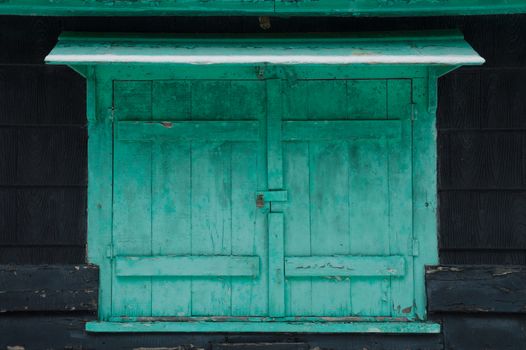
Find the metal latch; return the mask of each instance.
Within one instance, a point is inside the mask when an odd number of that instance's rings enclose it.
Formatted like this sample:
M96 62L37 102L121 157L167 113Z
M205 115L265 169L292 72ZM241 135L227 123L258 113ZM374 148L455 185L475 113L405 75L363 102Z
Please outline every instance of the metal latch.
M256 194L256 207L262 209L269 209L271 202L287 202L287 191L280 190L270 191L258 191Z

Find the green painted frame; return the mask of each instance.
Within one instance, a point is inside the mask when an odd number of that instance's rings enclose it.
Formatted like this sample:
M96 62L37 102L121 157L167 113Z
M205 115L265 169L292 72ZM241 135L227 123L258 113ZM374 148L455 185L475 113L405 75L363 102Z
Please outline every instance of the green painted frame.
M206 65L165 63L161 64L117 63L109 61L97 63L57 60L51 58L51 63L66 64L87 78L88 156L88 260L100 267L99 321L87 323L86 330L96 332L301 332L340 333L344 332L419 333L436 333L440 331L439 323L426 322L426 304L424 280L424 266L438 264L437 229L436 129L435 124L437 78L462 63L453 63L442 65L422 62L415 63L410 59L404 64L304 64L286 65L258 63L252 64L210 64ZM412 160L413 208L413 239L412 246L414 285L414 319L396 317L372 318L347 317L339 318L299 318L283 317L284 311L282 305L275 305L269 313L274 317L265 317L206 319L195 317L180 319L169 318L161 320L156 319L112 317L112 265L113 148L114 128L126 128L126 123L113 124L113 81L118 80L167 80L172 79L226 79L247 80L262 79L269 80L271 88L283 80L306 79L411 79ZM484 61L473 52L465 58L467 64L477 64ZM149 137L148 128L131 137ZM275 214L275 225L282 225L282 216ZM165 137L173 137L178 131L172 131ZM280 178L273 178L278 189ZM445 56L456 52L445 50ZM76 51L71 57L78 59ZM241 273L254 273L252 269ZM283 283L276 279L276 286ZM138 42L147 40L139 37Z
M309 332L332 333L355 332L408 333L436 333L440 331L440 325L436 323L391 319L386 321L365 319L360 321L338 320L322 323L275 318L262 321L256 318L250 322L235 320L219 322L198 321L194 322L142 322L138 320L111 318L111 263L108 257L111 253L112 183L112 165L113 119L112 112L112 80L169 79L187 77L207 79L211 77L229 79L254 79L259 70L252 67L227 67L215 66L192 70L183 65L155 66L100 65L84 68L72 66L78 71L87 75L88 127L89 132L88 151L89 177L88 204L88 260L100 266L99 322L87 322L86 330L96 332ZM312 67L303 66L279 67L265 67L265 72L274 79L295 76L329 79L333 77L361 79L384 78L401 78L412 79L413 111L413 193L414 239L418 241L418 248L415 252L414 262L415 284L415 309L418 320L426 320L426 306L424 282L424 266L438 264L436 220L436 131L435 127L436 85L438 77L452 68L413 66L378 66Z
M132 2L123 0L101 0L97 1L87 0L5 0L0 5L0 14L11 15L70 16L135 16L198 15L281 15L294 16L299 15L348 16L416 16L459 15L476 15L526 13L526 3L521 0L427 0L410 2L401 0L385 1L358 0L354 1L344 0L302 0L298 1L282 0L235 1L217 0L204 2L197 0L165 0Z

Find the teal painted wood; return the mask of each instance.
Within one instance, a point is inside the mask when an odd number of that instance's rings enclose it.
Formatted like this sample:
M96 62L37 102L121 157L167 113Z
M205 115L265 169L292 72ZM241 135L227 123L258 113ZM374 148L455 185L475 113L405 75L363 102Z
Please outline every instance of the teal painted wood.
M332 141L365 138L379 138L384 137L389 138L400 137L400 123L398 120L382 121L344 121L339 120L335 121L314 121L310 122L298 121L287 121L283 123L282 139L286 141L304 140L315 141Z
M219 276L245 276L256 277L259 273L259 257L255 256L220 256L216 255L212 256L167 256L129 257L115 257L115 272L117 276L204 276L208 277Z
M318 322L241 322L151 322L147 323L133 322L90 322L86 323L86 330L90 332L282 332L321 333L440 333L440 324L427 322L348 322L344 323Z
M379 257L365 256L321 256L299 257L289 256L285 258L285 275L288 277L298 277L305 276L320 277L325 276L330 277L343 276L403 276L405 273L405 259L401 256L383 256Z
M100 65L90 91L96 93L97 115L90 113L90 120L105 120L106 129L94 128L95 140L111 139L112 122L115 118L113 219L99 224L101 234L90 238L90 256L102 262L101 320L130 321L143 331L153 326L140 321L165 320L155 329L181 331L195 324L193 331L227 331L243 319L270 325L240 327L249 331L275 331L356 332L380 316L395 320L425 319L425 302L423 265L436 259L436 237L427 237L436 205L419 207L416 198L429 198L424 177L420 176L418 186L412 183L426 156L433 159L433 108L429 109L429 79L417 66L411 75L403 69L338 67L328 70L266 67L264 74L275 74L282 79L261 79L261 69L202 68L214 78L207 78L204 72L172 66L139 69L115 66L112 70ZM219 271L213 276L183 276L178 273L211 273L205 263L198 262L188 271L174 260L183 256L208 260L251 256L260 262L259 268L251 267L251 276L235 276ZM383 265L384 274L366 272L375 268L375 261L367 263L360 275L347 274L332 266L343 255L345 266L376 257L389 261L399 256L403 262ZM134 256L140 261L152 261L156 255L163 261L159 266L134 266L144 276L126 276L134 273L123 264L123 256ZM314 273L285 274L291 260L296 267L311 263L314 258L320 267ZM418 131L419 140L413 139L413 115L425 117L425 129ZM411 79L376 79L376 74L397 75L404 71ZM232 137L223 137L226 126L235 126ZM256 207L259 194L266 198L264 208ZM90 201L90 212L97 213L97 202ZM328 267L319 257L329 260L331 272L322 271ZM331 79L341 73L354 79ZM321 79L303 79L299 72ZM206 317L225 322L200 322ZM111 147L104 153L110 160L111 179ZM224 262L233 269L239 268L234 262ZM154 76L162 80L143 80ZM382 326L375 331L389 331Z
M365 0L355 1L351 3L341 0L301 1L294 2L279 0L263 0L250 2L240 1L213 0L205 3L195 0L160 0L153 2L135 2L107 0L103 1L79 0L63 0L59 2L51 0L5 0L0 7L0 14L24 15L59 16L125 16L208 15L216 14L229 15L261 15L265 14L308 15L386 16L425 16L448 15L477 15L522 13L526 12L526 5L520 0L446 0L438 2L430 0L415 2L407 2L397 1L392 3L372 2Z
M113 149L112 104L112 83L108 76L102 76L98 75L95 68L89 67L87 78L87 95L88 143L88 227L89 233L87 238L88 246L88 258L90 262L98 265L100 273L99 282L99 318L104 320L111 316L112 306L112 266L107 254L111 254L112 234L112 221Z
M235 121L227 122L209 121L203 122L181 121L140 122L134 121L125 121L117 123L117 127L116 134L118 139L122 141L189 141L197 141L205 139L212 141L250 141L256 139L259 131L259 123L256 121Z
M155 65L162 64L201 65L326 65L442 65L481 64L485 61L465 42L459 32L447 31L443 32L430 32L418 35L411 33L381 33L347 36L280 37L242 38L237 37L185 36L149 36L146 40L136 35L107 36L90 33L74 33L61 36L58 43L44 60L49 63L81 65L118 64L128 64ZM265 76L264 70L259 72L260 78Z

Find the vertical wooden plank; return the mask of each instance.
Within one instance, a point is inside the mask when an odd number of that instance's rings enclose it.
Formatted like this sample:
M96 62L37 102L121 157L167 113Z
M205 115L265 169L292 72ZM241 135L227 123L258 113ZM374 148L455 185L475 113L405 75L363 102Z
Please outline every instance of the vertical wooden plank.
M278 79L266 81L267 96L267 185L269 190L283 189L283 162L281 128L283 114L282 91L282 81ZM284 267L284 219L282 213L269 213L268 215L269 273L269 315L277 317L285 315L285 290Z
M412 242L413 238L412 221L412 183L409 179L412 175L411 141L412 133L411 110L411 80L407 79L388 80L388 118L402 120L402 134L400 140L392 139L388 141L389 159L389 216L390 246L391 254L402 255L406 256L406 264L405 275L400 277L391 277L391 315L411 318L414 314L413 305L414 300Z
M254 278L232 278L232 316L259 316L268 314L268 263L267 222L266 213L256 207L254 191L266 187L266 124L265 82L261 81L231 81L232 103L238 107L231 109L233 119L240 120L244 119L259 120L260 131L258 139L248 143L232 143L232 255L257 255L260 259L260 270L258 276Z
M284 262L284 218L283 213L268 213L268 220L269 242L269 316L280 317L285 315L285 295Z
M192 198L192 254L198 255L231 254L232 212L231 193L232 189L231 176L231 144L225 143L217 143L195 142L192 146L191 164L192 184L191 194ZM204 278L194 277L192 284L192 315L210 316L215 315L231 315L231 277Z
M191 255L191 219L190 176L191 172L190 165L190 145L178 143L159 143L154 144L152 155L152 251L154 255ZM152 277L152 316L191 316L191 279L187 277Z
M310 222L309 218L310 208L309 175L309 148L307 142L287 142L283 144L284 156L284 171L285 187L288 192L288 203L285 213L286 218L285 225L285 254L288 256L311 256ZM312 316L312 304L311 277L301 277L286 280L286 294L287 316Z
M112 288L111 260L106 254L111 245L112 239L112 202L113 170L113 134L111 116L113 93L112 81L106 76L96 75L95 68L90 68L87 81L87 85L88 146L88 232L87 236L88 244L88 261L98 265L100 270L99 305L98 311L100 320L106 320L111 316L112 304L111 296Z
M267 150L268 148L267 155L268 189L273 190L282 189L283 185L283 170L282 147L281 126L283 109L282 96L282 81L277 79L275 80L267 80Z
M414 277L416 313L418 318L424 319L426 315L425 284L425 275L424 266L438 264L437 230L437 221L436 210L437 206L436 173L436 141L435 114L436 106L427 106L428 94L431 89L435 92L437 80L413 79L413 101L415 105L415 119L413 123L413 156L413 234L419 243L419 254L414 259ZM427 85L432 82L432 86Z
M181 120L190 119L191 111L191 95L190 82L183 80L170 80L166 81L154 81L152 88L152 119L161 121L172 120Z
M348 112L349 119L387 119L387 109L386 80L348 80L347 82Z
M152 158L152 252L156 255L191 255L191 177L190 144L180 143L156 142L153 147ZM152 316L191 316L191 277L152 277ZM190 81L176 80L174 81L154 81L152 88L152 120L190 120Z
M118 255L151 255L151 155L151 144L146 142L114 142L114 177L113 200L113 254ZM112 296L113 300L113 316L151 316L151 277L118 277L114 276ZM115 118L119 120L151 120L151 81L115 81L114 86L114 98Z
M310 211L312 255L328 255L349 254L349 164L347 142L310 142L309 175L310 181ZM328 278L318 277L312 279L312 311L313 315L334 316L347 316L351 311L349 278ZM310 220L307 216L304 220Z
M231 156L231 143L208 143L204 141L192 143L191 150L191 159L192 243L192 254L200 255L231 254L232 224L232 207ZM231 82L224 80L196 80L191 82L191 120L214 120L229 119L230 101L231 96L230 89ZM194 277L192 281L192 315L231 315L231 277L203 278Z

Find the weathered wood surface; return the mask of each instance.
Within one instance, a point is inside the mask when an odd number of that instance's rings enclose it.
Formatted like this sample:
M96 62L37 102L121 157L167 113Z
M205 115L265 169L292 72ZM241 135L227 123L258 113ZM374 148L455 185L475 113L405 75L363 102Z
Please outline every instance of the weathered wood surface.
M500 316L447 316L443 318L444 330L443 329L444 343L444 349L449 350L522 350L526 341L526 318L523 316L502 315Z
M99 284L97 267L90 265L0 265L0 312L27 311L31 312L36 311L95 311L97 307L98 290Z
M458 266L431 266L426 269L428 308L430 312L458 312L481 313L493 312L502 313L526 313L526 268L510 266Z
M323 15L372 16L405 16L501 14L522 13L526 12L526 5L520 0L445 0L438 2L431 0L416 2L407 2L403 1L385 2L355 1L350 4L346 0L296 1L274 0L244 1L233 1L217 0L204 3L194 0L177 1L173 0L158 0L152 3L142 1L137 3L119 0L101 0L97 1L87 0L63 0L59 2L48 0L5 0L0 7L0 13L19 15L65 16L141 16L195 14L201 15L220 14L248 14Z

